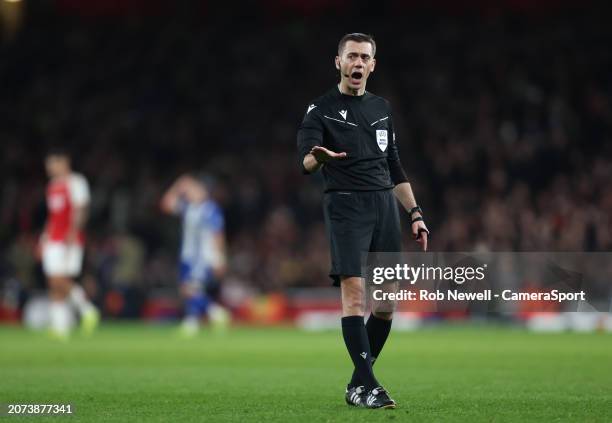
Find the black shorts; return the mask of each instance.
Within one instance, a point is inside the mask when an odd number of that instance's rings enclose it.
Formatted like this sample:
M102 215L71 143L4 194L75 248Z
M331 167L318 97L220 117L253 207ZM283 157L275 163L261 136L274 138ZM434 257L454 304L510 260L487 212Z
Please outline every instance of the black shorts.
M332 266L330 274L335 286L340 286L340 276L354 276L363 277L363 270L365 253L372 252L399 252L401 248L401 235L398 206L391 189L379 191L333 191L325 194L323 204L327 234L329 239Z

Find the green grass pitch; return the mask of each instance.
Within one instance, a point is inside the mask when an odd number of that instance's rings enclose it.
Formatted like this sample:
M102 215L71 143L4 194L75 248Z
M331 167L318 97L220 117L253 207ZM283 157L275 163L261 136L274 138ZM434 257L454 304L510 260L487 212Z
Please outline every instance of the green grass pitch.
M77 414L71 417L0 417L0 421L132 422L182 421L291 422L366 422L419 421L512 422L541 421L612 422L612 334L532 334L519 329L482 327L436 328L404 333L394 332L375 367L378 376L398 403L396 410L373 410L350 408L344 404L343 391L351 370L340 332L309 333L290 328L258 329L240 328L223 335L204 333L192 340L178 339L173 328L135 325L106 325L91 339L75 337L67 344L46 339L44 335L15 328L0 327L0 403L73 403Z

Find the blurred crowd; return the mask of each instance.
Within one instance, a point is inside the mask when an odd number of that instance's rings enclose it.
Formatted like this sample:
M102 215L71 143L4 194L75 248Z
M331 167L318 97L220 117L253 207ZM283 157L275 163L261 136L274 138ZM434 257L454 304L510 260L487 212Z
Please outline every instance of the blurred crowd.
M345 31L371 31L378 41L378 65L367 88L392 102L401 157L432 234L430 249L437 251L599 251L612 249L612 58L610 25L594 16L578 15L534 18L397 16L371 19L364 28L330 22L294 19L284 22L251 21L229 26L225 20L198 22L189 18L85 21L63 17L30 22L12 42L0 46L0 178L0 238L2 254L0 277L30 288L43 288L35 247L45 218L43 157L47 146L62 144L73 151L73 167L88 177L92 192L84 282L93 296L115 288L139 294L175 290L180 222L159 212L159 198L175 177L186 171L204 171L213 177L212 193L225 211L230 264L226 287L244 292L270 292L292 286L328 286L329 256L322 220L320 176L303 176L295 150L295 132L310 101L336 84L333 62L337 41ZM417 250L406 225L406 250Z

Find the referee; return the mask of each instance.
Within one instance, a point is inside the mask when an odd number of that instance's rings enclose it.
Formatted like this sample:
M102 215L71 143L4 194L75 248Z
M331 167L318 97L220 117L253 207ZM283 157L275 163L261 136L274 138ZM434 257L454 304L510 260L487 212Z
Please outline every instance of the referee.
M304 172L308 174L321 170L325 179L324 214L330 245L332 266L330 274L335 286L341 286L343 337L355 369L345 392L345 400L350 405L372 408L395 408L395 404L373 374L372 366L383 348L391 327L392 312L374 310L364 325L365 303L365 288L362 276L362 252L397 252L401 250L401 235L397 198L410 215L413 236L425 251L429 234L400 161L395 137L391 107L388 101L365 90L368 77L375 69L376 43L370 35L358 33L344 35L339 43L335 64L340 73L340 83L309 104L296 138L299 156Z

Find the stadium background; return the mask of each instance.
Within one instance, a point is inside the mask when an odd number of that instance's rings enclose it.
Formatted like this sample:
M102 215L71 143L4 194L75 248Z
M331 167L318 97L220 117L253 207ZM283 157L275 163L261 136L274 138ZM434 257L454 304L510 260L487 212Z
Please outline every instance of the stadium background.
M284 318L294 288L328 287L328 251L322 223L320 178L302 176L295 152L295 133L309 100L335 83L332 61L340 34L357 30L373 33L379 44L377 69L367 88L392 100L402 159L433 233L431 251L609 251L612 247L612 127L610 27L595 3L510 0L496 3L436 1L425 7L416 2L272 1L219 4L211 2L73 1L2 2L3 42L0 48L0 150L0 215L2 319L14 321L27 298L45 287L34 251L45 218L43 154L49 145L65 145L73 152L74 167L88 177L92 190L86 263L81 280L107 317L169 318L179 313L175 287L179 221L161 214L158 203L162 192L180 172L202 170L215 177L214 194L226 213L230 264L222 295L239 317L257 320L258 306L264 320ZM408 251L417 247L405 236Z
M72 403L76 411L71 421L329 421L416 421L515 422L540 421L611 422L612 338L587 312L553 315L559 325L544 328L557 333L533 333L518 320L489 319L461 314L427 316L416 331L410 320L395 318L393 333L375 369L400 406L391 414L347 407L341 397L351 368L338 329L338 292L329 288L327 244L322 225L320 178L302 176L295 152L295 131L311 99L335 84L333 61L337 40L344 32L371 31L379 42L377 69L367 88L392 100L402 159L432 231L431 251L610 251L612 247L612 77L612 30L605 3L569 0L429 1L268 0L239 2L134 0L0 0L0 415L6 403ZM75 333L69 342L58 342L18 324L24 303L46 291L34 250L45 218L43 157L48 146L63 144L73 151L75 169L87 175L93 191L83 283L103 312L103 324L91 339ZM176 324L142 324L146 321L175 322L180 312L176 286L179 221L160 214L159 196L177 175L187 170L204 170L216 179L214 194L226 212L230 266L222 294L238 323L225 334L205 330L189 341L176 336ZM334 317L324 322L335 330L303 331L290 324L299 310L329 310ZM406 250L417 249L406 234ZM10 421L31 421L14 415Z

